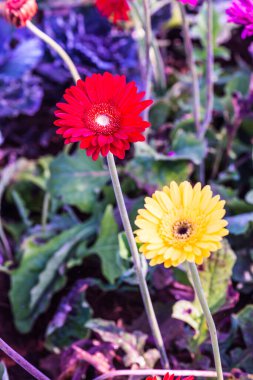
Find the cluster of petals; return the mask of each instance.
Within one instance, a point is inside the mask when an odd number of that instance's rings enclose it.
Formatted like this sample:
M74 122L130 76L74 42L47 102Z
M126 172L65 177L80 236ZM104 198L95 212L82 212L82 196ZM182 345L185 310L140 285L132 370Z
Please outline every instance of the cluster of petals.
M182 376L180 376L176 378L175 379L175 375L173 374L166 373L166 374L163 378L163 380L181 380L181 377ZM147 380L157 380L157 377L155 376L150 376L145 379ZM194 377L192 376L187 376L189 377L184 377L182 380L194 380Z
M97 8L101 13L104 16L116 23L119 21L128 21L129 19L129 14L130 8L127 0L96 0L96 4Z
M245 38L253 35L253 0L234 0L226 11L226 12L228 16L228 22L232 22L233 23L244 26L244 28L242 34L242 38Z
M186 4L190 5L194 7L197 6L198 2L198 0L177 0L180 2L184 4Z
M125 158L125 153L130 147L130 143L146 140L142 134L151 124L141 118L140 113L150 105L152 104L152 100L143 100L145 92L139 92L134 82L126 83L126 77L107 73L102 74L94 74L84 80L79 80L76 86L73 86L66 90L64 97L66 103L57 103L58 110L54 113L58 119L55 121L55 125L59 127L57 133L63 136L66 144L76 142L80 142L80 149L86 149L87 156L92 156L93 160L98 159L99 155L106 156L109 152L121 159Z
M221 201L219 195L214 196L209 185L202 188L199 182L193 188L189 182L185 181L178 185L174 181L169 186L165 186L162 191L156 191L152 196L145 199L145 209L139 210L135 223L139 228L136 232L136 241L141 244L140 250L150 262L150 265L164 264L166 268L172 266L177 266L185 261L194 262L197 264L202 264L204 258L209 257L211 253L221 248L221 239L228 234L226 227L228 222L223 219L225 213L224 206L226 201Z
M36 0L6 0L4 4L3 9L4 15L7 20L16 27L22 27L26 26L27 21L30 21L34 16L37 12L38 8Z

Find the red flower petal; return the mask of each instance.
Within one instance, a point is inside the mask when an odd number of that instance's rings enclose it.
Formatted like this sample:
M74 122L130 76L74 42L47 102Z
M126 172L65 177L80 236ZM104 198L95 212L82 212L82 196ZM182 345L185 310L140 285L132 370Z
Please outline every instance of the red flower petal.
M116 23L119 21L125 21L129 20L129 18L128 14L130 9L127 0L96 0L96 5L98 9L102 14L104 16L108 18L112 18L112 22Z
M110 152L121 158L125 158L125 151L130 148L130 142L145 141L142 132L151 125L142 119L140 113L153 102L149 100L142 101L145 94L143 92L139 93L134 82L126 83L126 76L113 75L109 73L95 74L83 81L79 80L76 86L73 86L66 90L64 97L67 103L57 103L58 108L55 112L57 119L54 123L58 127L57 134L60 134L69 141L81 141L80 148L87 150L87 155L92 157L95 161L100 153L105 157Z

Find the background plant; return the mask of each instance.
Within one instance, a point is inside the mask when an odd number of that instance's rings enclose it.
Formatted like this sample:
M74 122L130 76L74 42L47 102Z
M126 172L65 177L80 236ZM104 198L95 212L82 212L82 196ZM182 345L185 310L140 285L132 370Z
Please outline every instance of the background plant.
M7 241L1 245L1 324L4 328L1 334L52 377L70 378L72 372L81 378L83 372L92 378L97 374L113 368L129 368L136 365L136 356L128 358L127 346L119 347L114 322L126 341L134 342L136 348L133 352L149 358L137 363L139 369L156 365L157 357L153 342L147 337L142 308L130 257L107 173L101 159L94 164L80 152L75 152L70 156L64 153L52 127L54 107L64 90L71 82L70 75L59 58L24 29L16 30L1 19L0 81L1 129L1 173L2 225ZM201 142L196 138L192 113L191 78L186 62L180 21L175 10L167 6L152 16L153 31L163 59L166 75L166 87L155 85L153 91L155 102L149 114L153 127L149 136L149 143L130 151L126 161L120 166L120 174L132 222L146 195L170 180L198 179L198 167L205 157L206 163L206 179L227 203L230 234L229 241L215 258L203 266L201 274L220 334L223 364L226 372L238 367L242 372L252 373L252 220L253 216L251 144L252 140L252 117L251 52L250 39L242 42L240 32L225 22L224 3L215 3L214 20L215 88L213 120L205 140ZM100 16L94 6L71 1L63 4L43 1L39 3L41 11L38 25L61 43L73 59L82 75L105 70L122 73L142 84L138 62L138 45L131 23L120 30ZM213 365L206 327L194 302L192 289L182 268L166 271L159 267L148 272L148 278L169 356L174 367L206 369ZM203 105L205 97L205 6L197 11L190 11L189 17ZM41 224L43 198L47 191L51 197L46 230ZM99 332L107 324L111 335L110 340L104 340ZM22 378L23 372L17 368L11 368L10 378ZM136 339L136 330L141 331Z

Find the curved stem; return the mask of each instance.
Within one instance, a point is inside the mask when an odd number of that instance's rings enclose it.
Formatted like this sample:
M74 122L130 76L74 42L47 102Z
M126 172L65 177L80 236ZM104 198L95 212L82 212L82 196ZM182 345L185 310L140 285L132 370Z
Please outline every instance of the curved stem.
M189 68L191 72L193 87L193 113L196 131L199 137L200 131L200 96L199 83L193 51L193 46L190 35L190 31L189 26L186 15L185 8L183 4L179 3L183 24L183 28L184 40L185 50Z
M34 34L55 50L63 60L66 64L74 80L76 83L79 78L80 80L80 76L75 66L75 65L69 56L61 46L55 41L45 33L43 32L39 29L33 24L29 21L26 23L26 27Z
M213 7L212 0L208 0L207 3L207 53L206 72L207 70L206 77L206 85L207 89L206 102L206 109L205 116L203 122L201 126L200 134L200 138L203 139L205 135L207 129L212 119L213 106L214 102L214 88L213 79L214 63L213 40Z
M149 322L152 333L156 342L156 345L160 353L161 357L161 361L164 368L169 368L169 364L160 330L155 314L145 278L141 266L141 262L140 257L132 230L127 211L116 167L113 154L109 153L107 157L108 166L114 190L122 221L126 234L128 242L133 259L135 269L138 280L141 293L143 301Z
M50 379L37 369L25 359L20 355L5 342L1 339L0 340L0 350L1 350L14 361L23 368L35 378L35 379L40 380L50 380Z
M58 43L45 33L39 29L32 23L29 20L26 24L26 27L34 34L48 45L59 54L59 55L65 63L69 70L74 82L77 82L80 78L80 76L76 67L74 63L70 57L66 52ZM46 224L47 222L48 212L50 201L50 197L49 193L46 193L44 197L42 215L42 229L45 230ZM66 145L64 150L66 154L67 153L69 152L70 146Z
M195 264L188 262L189 269L192 277L194 289L196 293L203 311L204 315L206 319L210 334L212 346L214 357L215 364L217 375L218 380L223 380L223 374L220 355L216 327L205 296L201 283L197 268Z

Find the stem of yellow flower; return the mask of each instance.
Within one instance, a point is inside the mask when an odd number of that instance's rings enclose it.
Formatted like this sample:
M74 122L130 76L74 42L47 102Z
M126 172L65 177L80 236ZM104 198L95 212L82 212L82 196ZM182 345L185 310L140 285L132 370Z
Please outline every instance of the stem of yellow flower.
M223 374L220 354L218 342L216 327L206 299L197 268L195 264L188 262L189 269L192 277L194 289L196 293L202 308L204 315L206 319L210 334L213 352L215 364L217 375L218 380L223 380Z
M110 152L107 157L108 166L114 190L122 221L127 238L130 249L133 259L135 269L138 280L141 293L143 301L149 322L152 333L156 342L156 345L160 353L161 357L161 361L164 368L169 368L169 363L163 341L157 320L155 314L146 281L142 270L140 256L136 244L131 225L129 219L120 183L113 155Z
M43 32L39 29L33 24L29 21L27 21L26 26L30 31L50 46L56 51L66 64L73 78L74 82L77 82L78 79L80 79L80 76L75 66L75 65L69 56L61 46L55 41L45 33Z

